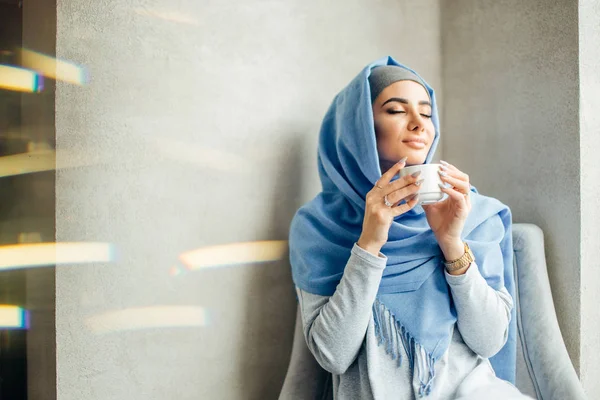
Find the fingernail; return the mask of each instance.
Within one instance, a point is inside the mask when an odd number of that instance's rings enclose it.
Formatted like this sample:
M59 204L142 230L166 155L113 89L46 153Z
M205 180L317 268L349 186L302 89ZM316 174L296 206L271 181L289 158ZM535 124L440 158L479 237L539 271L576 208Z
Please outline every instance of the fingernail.
M438 183L439 187L443 189L446 189L446 186L444 184L440 183Z
M438 169L438 173L443 177L449 176L448 175L446 172L439 170Z
M401 164L406 163L408 157L403 157L403 158L399 160L398 164Z
M414 183L416 186L420 186L424 181L424 179L420 179L422 180L419 180Z
M409 199L408 201L412 201L416 199L418 199L419 195L417 192L416 194L412 195Z
M450 164L445 161L441 160L440 160L440 163L445 166L447 166Z
M444 165L441 165L440 168L441 170L446 171L449 169Z
M417 171L414 173L410 175L414 178L417 178L421 173L421 171Z

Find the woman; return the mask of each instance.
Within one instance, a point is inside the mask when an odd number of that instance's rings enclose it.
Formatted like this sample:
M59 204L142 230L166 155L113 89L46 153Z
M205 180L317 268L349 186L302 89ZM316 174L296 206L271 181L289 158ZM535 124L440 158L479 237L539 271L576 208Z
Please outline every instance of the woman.
M470 184L468 175L446 162L440 170L445 199L439 203L420 206L416 194L421 182L416 174L398 178L399 171L406 165L430 163L439 139L439 126L434 91L414 72L389 57L369 64L334 100L321 126L318 159L323 192L296 213L290 231L290 258L308 347L322 367L332 373L334 399L410 399L427 396L432 399L501 398L525 398L510 382L514 382L516 349L513 301L511 211L497 200L480 195Z

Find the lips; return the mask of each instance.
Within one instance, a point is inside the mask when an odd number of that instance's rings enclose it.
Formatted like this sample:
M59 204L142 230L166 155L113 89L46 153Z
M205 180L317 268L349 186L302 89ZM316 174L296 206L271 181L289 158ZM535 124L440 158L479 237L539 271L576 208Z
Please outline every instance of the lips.
M402 142L409 147L416 149L423 149L426 147L426 143L423 140L419 139L416 139L412 140L407 140Z

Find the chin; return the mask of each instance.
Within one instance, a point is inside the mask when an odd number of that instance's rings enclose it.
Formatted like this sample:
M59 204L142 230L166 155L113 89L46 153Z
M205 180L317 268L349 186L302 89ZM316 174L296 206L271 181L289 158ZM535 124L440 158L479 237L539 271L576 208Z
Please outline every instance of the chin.
M427 156L427 154L409 154L404 156L408 157L406 164L409 165L417 165L424 164L426 160Z
M380 160L387 160L383 163L386 165L389 165L390 167L404 157L407 157L406 166L415 165L419 165L424 164L428 154L428 150L423 149L422 151L410 149L413 151L396 152L392 154L386 155Z

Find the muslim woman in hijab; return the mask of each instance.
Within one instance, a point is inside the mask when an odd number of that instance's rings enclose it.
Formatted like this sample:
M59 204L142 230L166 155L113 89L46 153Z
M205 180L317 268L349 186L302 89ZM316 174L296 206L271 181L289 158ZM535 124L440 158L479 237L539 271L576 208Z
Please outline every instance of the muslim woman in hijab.
M318 169L323 189L314 199L300 208L293 219L290 230L290 258L306 343L319 364L332 374L332 391L335 399L412 399L425 397L431 399L529 399L515 388L516 327L513 293L511 215L509 208L497 200L480 194L470 183L468 175L452 164L442 162L439 172L443 185L444 200L433 204L421 204L416 194L422 181L418 175L398 176L405 166L431 163L440 135L434 91L418 74L387 56L367 66L334 99L322 122L318 147Z

